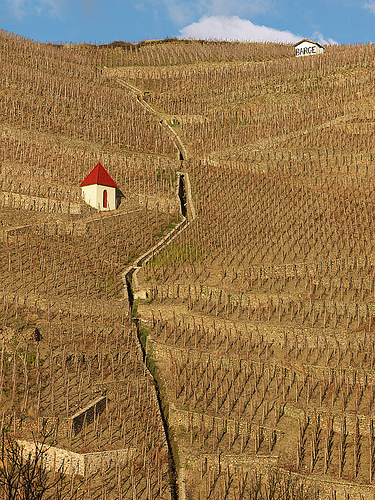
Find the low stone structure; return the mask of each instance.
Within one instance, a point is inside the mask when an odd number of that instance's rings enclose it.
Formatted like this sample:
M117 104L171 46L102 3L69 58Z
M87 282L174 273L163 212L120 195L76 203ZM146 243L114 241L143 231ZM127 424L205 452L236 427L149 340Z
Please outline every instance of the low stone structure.
M74 415L70 417L75 435L77 435L81 430L85 422L88 424L93 422L97 415L100 415L105 409L107 400L106 396L101 396L90 402L87 406L77 411Z
M60 201L55 199L45 198L9 192L0 191L0 206L40 212L70 214L81 214L81 205L77 203L71 203L67 201Z
M102 452L81 454L60 448L44 445L43 452L43 462L46 470L59 472L70 475L79 475L84 476L88 474L92 474L112 464L125 464L135 453L137 448L128 448L116 450L110 450ZM35 443L23 440L17 440L18 444L23 450L25 458L30 455L35 455L36 447L43 446L39 443Z
M92 474L107 467L113 466L117 464L126 464L131 457L137 452L136 448L125 448L127 449L112 450L101 452L83 454L85 466L85 474Z
M85 471L85 456L83 455L59 448L46 446L43 447L43 462L45 469L53 471L59 471L66 474L72 475L76 474L80 475L84 475ZM36 447L40 448L42 445L38 443L29 442L24 440L18 440L18 444L23 450L25 458L30 455L33 456L36 451Z

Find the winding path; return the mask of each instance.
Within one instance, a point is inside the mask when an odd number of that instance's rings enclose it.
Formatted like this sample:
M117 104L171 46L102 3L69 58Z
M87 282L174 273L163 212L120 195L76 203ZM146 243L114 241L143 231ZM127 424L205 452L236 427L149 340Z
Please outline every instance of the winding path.
M163 401L157 372L152 373L149 368L146 347L142 339L139 322L139 317L135 314L133 306L136 298L147 298L147 292L139 289L137 275L141 268L157 254L171 243L196 217L196 213L193 201L189 176L187 172L177 172L177 185L176 190L179 198L182 221L178 224L154 246L139 257L122 274L125 297L128 301L130 314L137 330L138 340L142 351L145 368L153 380L168 448L169 456L169 465L171 485L171 494L172 500L186 500L184 470L177 470L166 413L166 405ZM178 150L182 168L184 160L188 158L188 151L185 145L177 133L169 124L173 117L159 112L143 99L144 95L142 91L122 79L117 78L118 83L133 93L136 97L139 104L159 119L161 125L165 127Z
M145 94L142 90L130 84L117 76L116 80L119 84L128 90L134 95L141 106L159 119L161 125L165 127L172 136L173 141L180 154L180 160L183 161L189 157L188 150L186 146L180 137L177 133L171 126L169 122L172 122L175 116L164 113L157 110L147 102L144 100Z

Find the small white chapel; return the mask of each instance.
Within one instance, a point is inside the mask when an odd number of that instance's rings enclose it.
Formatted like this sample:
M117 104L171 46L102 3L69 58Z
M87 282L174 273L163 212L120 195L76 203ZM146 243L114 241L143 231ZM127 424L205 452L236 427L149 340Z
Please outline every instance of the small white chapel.
M82 190L82 197L87 204L101 211L112 210L116 210L116 192L118 186L99 161L92 171L87 176L81 183L80 186Z

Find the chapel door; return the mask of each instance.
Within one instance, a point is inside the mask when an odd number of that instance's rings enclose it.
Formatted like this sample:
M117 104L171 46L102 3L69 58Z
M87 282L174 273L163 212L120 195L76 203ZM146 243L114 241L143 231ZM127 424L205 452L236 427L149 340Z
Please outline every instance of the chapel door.
M104 190L103 193L103 208L107 208L107 190Z

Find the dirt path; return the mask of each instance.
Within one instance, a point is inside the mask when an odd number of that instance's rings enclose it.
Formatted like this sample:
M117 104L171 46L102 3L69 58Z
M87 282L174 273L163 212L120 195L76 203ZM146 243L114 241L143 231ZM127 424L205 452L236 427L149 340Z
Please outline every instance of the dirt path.
M168 131L172 135L172 139L176 146L180 154L180 159L181 161L185 160L189 157L187 148L178 133L171 127L170 122L172 122L175 116L158 111L147 102L144 99L145 94L142 90L130 84L124 80L120 78L116 78L117 82L124 87L132 92L141 106L149 112L158 118L160 122Z
M135 298L147 298L142 295L143 292L138 290L138 284L137 275L141 268L146 263L167 246L188 226L190 222L186 216L182 215L183 220L174 228L161 240L154 246L138 258L122 275L125 297L128 301L129 305L130 313L137 330L139 343L141 347L143 355L143 359L146 367L153 379L166 439L168 445L171 483L171 495L173 500L185 500L185 483L183 475L177 468L170 436L170 432L166 412L167 409L162 397L161 385L156 371L150 372L145 342L143 339L141 330L140 319L133 308ZM180 185L180 180L182 177L184 184L184 191L186 194L186 198L181 198L181 192L178 188L180 198L181 208L186 200L187 206L187 215L191 214L191 218L195 218L195 210L192 204L191 193L189 178L187 173L179 173L177 184L177 189Z
M172 500L186 500L184 470L177 470L177 462L174 454L166 412L167 406L163 399L158 371L150 369L145 340L141 330L142 329L141 320L135 312L133 306L136 298L147 298L147 293L139 289L137 275L143 265L171 243L196 217L196 213L192 198L190 180L187 172L178 172L177 184L176 189L180 202L182 221L176 226L162 239L155 245L135 260L133 264L125 270L122 276L125 297L128 301L131 316L136 327L145 365L153 379L169 453L169 458L171 489ZM117 78L118 83L132 92L141 106L159 119L161 125L165 127L170 135L179 153L182 168L183 162L189 157L187 148L178 134L169 124L173 117L157 110L144 100L144 95L141 90L121 79Z
M182 470L178 472L172 446L166 412L167 408L162 395L161 386L157 371L150 369L147 355L145 339L142 335L142 331L141 320L134 310L133 306L136 298L148 298L142 295L146 293L138 290L138 284L137 275L141 268L146 263L167 246L186 228L195 217L195 209L192 202L190 183L188 173L178 173L177 187L180 199L182 216L183 220L174 228L161 240L154 246L134 261L133 265L126 269L122 276L124 287L125 298L129 304L130 313L137 330L139 343L141 347L143 355L143 359L146 367L153 379L166 439L168 445L170 466L171 486L171 495L173 500L185 500L185 483ZM186 217L183 214L182 208L185 202L187 206ZM185 195L181 194L180 186L181 178L185 189L181 190Z

